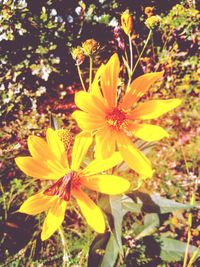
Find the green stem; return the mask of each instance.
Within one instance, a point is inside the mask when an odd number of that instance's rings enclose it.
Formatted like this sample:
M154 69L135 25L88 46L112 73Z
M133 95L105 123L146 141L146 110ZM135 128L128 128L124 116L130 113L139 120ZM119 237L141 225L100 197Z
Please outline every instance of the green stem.
M92 81L92 67L93 63L91 55L89 58L90 58L90 64L89 77L89 91L91 89Z
M130 72L128 76L129 76L129 79L127 87L128 88L130 84L132 76L133 62L133 58L132 43L131 38L130 33L128 37L129 37L129 42L130 56Z
M77 68L79 77L84 91L86 91L86 90L82 77L80 68L79 64L77 64Z
M130 67L132 73L133 65L133 57L132 44L131 37L129 33L129 40L130 54Z
M183 267L187 267L188 256L190 243L191 237L191 230L189 226L187 241L186 250L185 251L184 260Z
M61 240L63 248L63 265L61 266L66 267L68 267L69 257L68 253L66 240L64 234L64 232L62 226L60 226L58 230Z
M138 64L139 63L142 56L144 52L149 41L151 36L152 30L150 30L147 38L143 48L138 58L132 71L131 77L133 75Z
M192 232L191 234L192 222L192 214L190 211L188 218L188 222L189 226L188 227L187 242L184 258L183 267L187 267L189 265L187 265L189 253L189 248L191 240ZM193 205L194 205L195 201L195 192L193 192L190 200L190 204Z

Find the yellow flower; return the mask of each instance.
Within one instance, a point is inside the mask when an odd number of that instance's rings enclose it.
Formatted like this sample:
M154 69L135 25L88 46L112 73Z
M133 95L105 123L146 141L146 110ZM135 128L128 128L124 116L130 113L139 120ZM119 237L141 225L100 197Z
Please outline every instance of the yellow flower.
M43 225L41 236L42 241L48 239L58 228L63 223L66 208L71 196L75 198L87 222L96 232L103 233L105 229L105 223L103 214L99 207L86 195L82 189L83 186L95 191L111 195L120 194L128 190L130 184L127 180L115 175L98 174L107 170L120 163L122 159L119 153L116 153L111 157L105 160L94 160L89 165L82 169L80 165L92 141L91 133L82 133L76 137L72 152L71 167L69 167L68 159L65 150L64 145L55 131L49 128L46 133L47 143L42 138L35 136L29 136L28 141L28 146L31 156L25 157L17 157L15 161L19 168L27 175L38 178L42 180L52 180L53 182L48 188L29 198L20 207L19 212L25 213L31 215L35 215L48 210L48 213Z
M128 13L130 12L125 11L121 16L121 24L124 31L127 35L131 35L130 34L132 30L133 24L132 16Z
M128 88L124 96L120 99L118 95L117 86L118 78L120 70L120 63L117 54L114 54L105 66L103 64L99 69L95 78L90 93L81 91L75 94L75 103L80 110L75 111L72 115L77 122L80 128L84 131L90 131L95 135L96 141L96 158L103 158L110 157L116 149L118 149L127 165L138 173L147 177L152 177L152 169L151 164L147 157L135 147L131 140L133 135L137 138L147 141L157 141L164 137L168 137L168 133L162 128L156 125L141 123L138 120L148 120L157 118L181 104L181 100L177 99L163 100L153 100L142 103L136 108L131 107L148 91L155 81L162 77L163 73L159 72L145 74L134 80ZM99 88L98 78L100 75L100 80L101 88Z

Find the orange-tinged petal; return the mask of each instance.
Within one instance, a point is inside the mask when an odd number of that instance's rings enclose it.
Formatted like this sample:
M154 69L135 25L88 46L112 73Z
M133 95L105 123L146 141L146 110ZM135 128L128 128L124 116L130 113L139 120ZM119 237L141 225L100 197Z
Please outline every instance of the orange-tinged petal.
M133 124L133 132L134 136L135 136L145 141L149 141L149 142L153 141L157 141L165 137L169 137L169 134L161 127L156 125L146 124Z
M116 141L115 132L112 130L107 126L104 127L98 131L97 132L95 136L96 144L95 158L101 158L103 159L109 157L114 153L116 145Z
M54 169L54 165L53 168L50 163L52 162L43 161L30 157L18 157L14 159L17 165L26 175L37 178L41 179L54 180L58 179L65 175L66 174L66 170L64 169Z
M122 100L122 102L120 105L121 108L128 109L135 103L139 100L138 99L142 97L151 87L155 82L163 76L163 72L155 72L153 73L148 73L141 76L140 76L134 80L131 84Z
M95 77L93 81L92 85L90 89L90 93L92 93L92 94L101 98L102 96L101 91L99 85L99 80L102 73L105 67L104 63L103 65L102 63L101 65L98 69L95 75Z
M43 226L41 235L41 239L44 240L48 239L60 226L62 223L64 219L67 202L62 200L58 198L56 198L52 204L52 207L50 208L46 218L45 219Z
M100 117L105 117L106 107L106 106L100 99L95 96L94 96L90 93L85 92L83 91L79 91L79 92L75 94L75 102L78 108L79 108L84 111L88 113L95 114Z
M119 59L117 54L115 53L109 60L105 66L105 67L102 72L101 77L101 86L104 98L105 98L110 107L116 107L117 101L117 88L118 78L120 70L120 64Z
M54 156L57 158L64 168L69 168L68 161L66 153L64 144L60 139L58 135L53 129L49 128L48 128L46 133L46 137L48 145Z
M153 119L157 118L166 113L177 107L181 104L182 101L179 99L171 99L169 100L152 100L141 104L129 114L129 118L132 119L140 119L144 120Z
M46 142L40 137L32 135L31 134L28 138L28 147L31 154L34 158L43 159L51 159L52 161L56 158L55 157L48 145L47 142Z
M130 139L124 134L120 134L119 133L117 142L118 148L124 160L131 169L132 169L138 173L145 176L146 177L151 177L153 172L152 169L150 161L148 160L146 156L139 151L132 143Z
M92 143L93 139L91 133L89 132L82 132L76 136L75 141L73 146L72 155L72 160L71 169L74 170L78 170L83 159L88 150L88 149Z
M81 211L87 222L96 232L100 233L104 233L105 231L105 222L103 214L99 207L82 191L80 190L76 191L73 191L73 195L74 195L81 210Z
M106 171L110 169L118 164L119 164L124 160L119 152L114 152L111 157L104 159L96 159L94 160L82 171L83 175L87 176L92 175Z
M63 166L56 156L52 153L52 151L46 142L40 137L34 136L32 135L28 137L28 147L30 152L33 157L39 161L44 162L45 160L49 162L49 163L53 168L58 170L63 168Z
M34 195L28 198L20 207L18 211L19 212L31 215L36 215L42 212L47 210L51 207L52 203L52 198L51 196L47 196L42 193L44 192L40 192L40 193Z
M94 130L96 130L100 128L105 124L105 120L104 119L97 116L95 115L97 114L89 114L85 112L81 111L74 111L72 115L72 116L76 121L79 127L83 130L89 131Z
M129 181L125 179L115 175L95 175L97 176L87 177L82 180L83 186L84 185L90 189L101 193L112 195L121 194L128 190L130 186L130 185Z

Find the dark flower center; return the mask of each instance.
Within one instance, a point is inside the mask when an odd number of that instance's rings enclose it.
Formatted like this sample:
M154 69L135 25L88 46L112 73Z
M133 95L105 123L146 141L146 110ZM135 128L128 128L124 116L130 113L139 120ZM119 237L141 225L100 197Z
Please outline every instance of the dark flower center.
M44 194L48 196L52 196L56 195L57 196L63 200L68 201L70 200L71 193L71 189L74 188L79 188L81 183L80 182L80 178L76 172L75 171L71 171L65 175L44 191Z
M122 129L126 128L127 125L126 114L123 110L116 108L115 108L107 114L106 117L107 122L109 126L113 128L113 129L118 131Z

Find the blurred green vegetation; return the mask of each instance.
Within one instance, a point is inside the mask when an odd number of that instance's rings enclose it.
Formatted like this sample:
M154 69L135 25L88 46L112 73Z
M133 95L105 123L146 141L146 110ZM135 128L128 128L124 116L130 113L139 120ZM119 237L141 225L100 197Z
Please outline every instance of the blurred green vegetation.
M120 28L120 14L128 8L133 15L134 23L132 40L134 60L136 61L148 35L150 27L152 31L152 36L135 73L135 77L145 72L164 70L165 79L161 87L157 86L147 97L156 98L164 98L179 97L183 99L183 106L177 111L165 116L155 122L167 129L170 125L170 139L159 142L149 154L155 168L154 177L145 181L141 189L145 192L157 192L164 196L183 203L189 200L195 187L196 201L200 200L199 174L200 134L200 85L199 81L200 69L198 54L198 49L200 38L199 24L200 14L194 1L158 1L154 0L132 1L103 0L87 1L51 1L24 1L0 0L0 114L1 118L0 147L0 187L1 191L0 204L0 240L1 251L0 260L2 266L62 266L62 247L59 235L55 234L51 239L42 243L40 239L40 231L43 220L43 216L32 217L16 213L21 203L29 196L40 189L40 182L36 182L22 174L15 165L13 159L18 155L28 155L26 141L29 134L43 134L49 123L49 114L53 113L60 121L62 126L69 128L74 134L79 131L69 115L74 108L73 97L75 91L81 89L75 64L71 56L71 49L89 38L95 39L100 44L100 50L95 59L95 69L115 51L122 57L125 48L128 44L128 39ZM147 253L148 248L154 244L154 240L147 239L134 240L135 232L139 226L143 226L145 219L145 214L139 215L128 212L123 223L123 249L126 256L124 262L121 266L132 266L134 261L136 266L182 266L179 260L169 263L159 257L159 251ZM86 266L89 247L93 239L91 230L85 225L78 212L69 207L64 225L66 240L69 240L70 266ZM185 242L187 238L187 212L174 212L166 215L159 215L160 224L156 227L158 232ZM191 244L199 247L200 215L198 210L194 210L193 214L192 237ZM154 18L147 22L147 16L144 9L149 6L153 7L153 16L160 16L159 23ZM88 68L87 58L81 66L85 79ZM133 221L139 224L133 230Z

